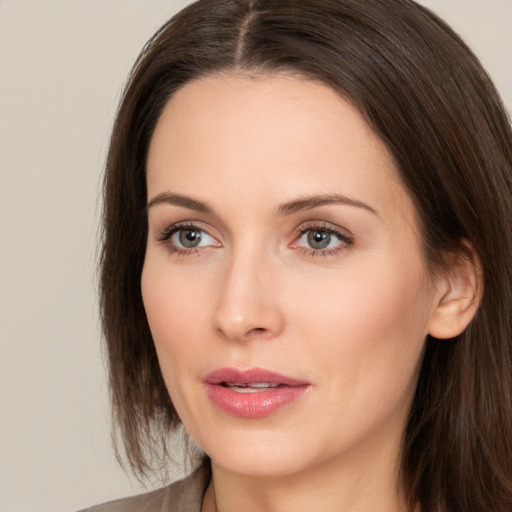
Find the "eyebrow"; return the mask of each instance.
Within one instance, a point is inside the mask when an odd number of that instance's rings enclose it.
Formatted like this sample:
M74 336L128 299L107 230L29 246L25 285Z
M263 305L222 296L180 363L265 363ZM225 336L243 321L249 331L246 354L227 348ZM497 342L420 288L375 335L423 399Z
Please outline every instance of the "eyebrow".
M363 202L344 195L336 194L330 194L326 195L315 195L301 198L284 203L277 208L274 213L277 216L284 216L326 205L338 204L356 207L364 209L378 216L380 215L378 211ZM146 211L155 206L162 204L168 204L182 207L204 213L212 214L215 211L206 203L183 195L164 192L157 195L150 200L146 207Z
M193 199L189 197L178 194L173 194L165 192L159 194L151 199L146 206L146 211L157 205L163 204L167 204L179 206L204 213L213 213L213 209L205 203L201 201Z
M378 216L380 216L379 212L367 204L363 202L344 195L336 194L330 194L326 195L316 195L297 199L283 204L278 207L276 211L276 215L288 215L296 213L300 211L306 211L320 206L336 204L346 205L364 209Z

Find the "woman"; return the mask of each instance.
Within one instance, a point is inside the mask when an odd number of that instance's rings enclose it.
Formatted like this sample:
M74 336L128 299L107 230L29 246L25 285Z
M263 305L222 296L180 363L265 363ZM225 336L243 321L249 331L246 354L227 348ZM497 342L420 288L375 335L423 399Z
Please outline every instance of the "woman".
M143 50L127 84L113 133L106 170L101 289L103 322L109 357L113 406L129 464L141 476L164 466L169 457L170 433L182 425L205 454L201 467L189 478L162 490L101 506L91 510L293 511L510 511L512 506L512 394L511 369L512 135L506 113L491 82L472 53L443 22L411 0L319 0L315 2L272 0L199 0L165 24Z

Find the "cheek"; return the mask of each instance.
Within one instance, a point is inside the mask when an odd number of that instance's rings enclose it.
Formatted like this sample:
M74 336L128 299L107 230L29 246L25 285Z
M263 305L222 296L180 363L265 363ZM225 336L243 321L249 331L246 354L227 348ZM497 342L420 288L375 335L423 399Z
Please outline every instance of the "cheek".
M155 345L163 375L170 392L176 387L177 376L185 372L189 373L199 348L196 344L190 341L201 339L196 333L200 325L204 325L205 305L204 297L199 296L204 289L195 283L183 278L183 273L174 273L169 271L169 266L149 256L144 265L141 282L142 295L148 321Z
M302 319L314 329L320 337L336 329L344 339L362 338L363 334L373 330L382 334L393 332L406 335L408 330L417 328L425 334L429 315L431 297L423 268L414 262L403 260L380 258L376 261L367 262L362 259L331 275L315 276L316 281L304 279L295 281L295 285L290 294L289 301L293 301L293 297L301 297L300 301L295 299L297 310L296 321Z
M337 390L349 391L339 395L349 400L351 396L361 399L350 402L364 407L365 402L373 400L382 404L386 397L399 399L405 393L409 394L414 387L428 329L429 312L431 296L421 267L405 262L392 263L387 266L364 266L365 271L359 272L354 268L345 273L337 286L317 287L317 293L306 295L304 289L301 295L308 298L296 313L297 331L306 342L314 345L314 355L310 364L322 365L324 374L332 376L332 381L336 383Z

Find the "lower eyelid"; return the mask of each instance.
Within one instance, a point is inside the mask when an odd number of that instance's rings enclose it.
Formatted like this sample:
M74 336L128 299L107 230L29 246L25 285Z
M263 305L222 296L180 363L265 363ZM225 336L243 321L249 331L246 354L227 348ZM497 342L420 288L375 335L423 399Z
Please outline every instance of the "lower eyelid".
M297 231L296 239L298 239L309 232L314 231L321 231L326 232L338 238L342 242L349 244L353 244L353 237L349 234L341 230L335 229L331 227L327 226L320 225L318 226L314 226L303 228Z
M209 234L203 227L194 224L190 224L184 223L185 224L178 223L174 224L166 225L163 228L156 230L156 235L157 239L161 240L167 238L167 239L173 236L177 232L184 230L190 230L203 232Z
M168 240L172 240L180 231L197 231L201 233L201 238L200 243L209 239L213 241L214 242L216 242L216 239L210 235L205 231L201 229L179 228L181 229L176 229L171 235ZM214 246L219 245L216 243L208 243L205 245L200 245L193 247L187 249L189 250L202 247ZM181 249L185 249L184 247L180 247ZM177 246L179 245L175 244L173 244Z
M166 225L166 227L156 232L155 238L157 243L161 244L169 253L179 256L185 256L199 255L210 249L221 247L222 245L215 236L211 235L208 230L201 226L193 223L175 223L177 224ZM172 240L181 231L187 231L187 230L200 232L207 242L206 244L190 247L186 247Z

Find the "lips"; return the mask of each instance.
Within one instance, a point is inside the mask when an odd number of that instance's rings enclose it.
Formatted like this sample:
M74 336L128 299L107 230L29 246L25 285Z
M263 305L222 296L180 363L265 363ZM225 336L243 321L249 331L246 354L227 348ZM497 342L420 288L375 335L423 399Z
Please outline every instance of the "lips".
M240 370L232 368L223 368L211 372L205 379L208 396L212 403L223 411L231 415L249 418L256 418L268 416L280 409L295 402L300 398L311 388L311 384L305 381L295 379L267 370L256 368L245 370Z

